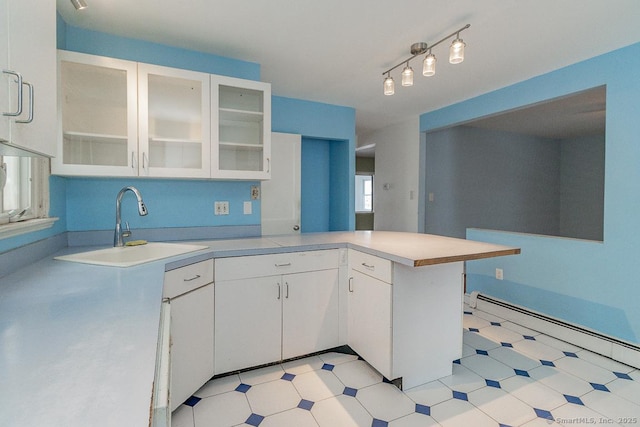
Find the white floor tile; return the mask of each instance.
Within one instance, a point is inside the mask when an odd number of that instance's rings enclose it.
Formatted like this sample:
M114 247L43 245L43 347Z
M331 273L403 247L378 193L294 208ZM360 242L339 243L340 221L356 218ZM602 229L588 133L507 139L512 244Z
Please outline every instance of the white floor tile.
M320 427L356 427L371 426L373 419L371 415L363 408L359 401L352 397L344 395L340 395L335 397L323 400L314 404L311 410L312 414L318 423Z
M463 331L463 343L474 349L478 349L487 351L494 348L501 347L500 343L498 343L487 338L476 332Z
M561 425L551 420L540 418L535 418L535 419L522 425L521 427L561 427Z
M588 427L605 425L608 426L618 427L621 425L586 406L585 406L568 403L552 411L555 421L563 425L572 426Z
M606 417L623 426L636 427L640 422L640 405L631 402L621 397L614 393L610 393L594 391L580 397L586 406L602 414Z
M192 407L185 405L181 405L171 414L171 427L194 427L194 422L193 411Z
M480 310L477 310L473 311L473 315L474 315L490 322L497 322L501 323L506 321L506 320L493 314L489 313Z
M565 404L566 400L562 394L533 379L520 376L515 376L500 382L501 387L512 395L534 408L544 409L549 411Z
M591 383L604 384L613 381L617 378L612 371L600 367L580 358L569 357L565 357L555 361L554 363L556 367L579 378Z
M483 379L502 380L515 375L514 369L488 356L482 355L476 355L461 359L461 364L477 374Z
M533 408L515 397L500 389L492 387L484 387L468 394L468 399L472 404L495 420L502 424L518 426L535 418L536 416Z
M462 355L462 357L467 357L473 355L477 354L476 353L475 349L470 346L466 344L463 344Z
M208 382L202 387L193 394L196 396L202 398L211 396L232 391L240 384L239 375L235 374L224 377L219 378Z
M587 350L582 350L576 353L579 357L579 358L599 366L608 370L617 372L628 373L634 370L634 368L609 358L592 352Z
M356 355L347 354L334 352L326 353L317 356L325 363L331 364L335 365L352 361L359 359Z
M452 398L452 390L441 382L439 381L434 381L420 386L405 390L406 395L416 403L428 406L432 406Z
M475 315L471 315L465 314L463 317L463 327L468 329L469 328L474 328L478 329L486 327L490 325L489 321Z
M539 360L533 359L516 351L511 348L505 347L500 347L495 349L489 350L489 355L493 358L514 369L527 370L527 371L541 365Z
M239 376L242 383L250 385L255 385L275 380L280 379L285 372L280 365L274 365L266 367L257 369L250 371L240 373Z
M266 417L259 425L261 427L283 427L287 426L296 427L318 427L318 424L310 411L297 408L295 408Z
M547 335L542 334L536 338L537 340L543 343L562 351L575 352L582 350L583 349L579 347L558 339L552 337Z
M299 404L301 397L293 385L291 381L281 380L277 380L259 384L251 387L246 393L248 401L253 413L263 416L267 416L293 408Z
M336 376L333 372L321 369L314 371L305 373L300 375L296 375L292 382L294 386L298 391L302 398L310 401L315 402L331 397L339 395L343 393L345 386Z
M415 412L415 403L400 390L392 384L384 383L379 383L371 386L359 389L355 397L362 405L374 418L388 422Z
M555 368L547 366L541 366L530 371L529 374L532 378L543 383L543 384L560 393L563 394L579 397L593 390L593 388L590 384L583 380L573 376Z
M389 427L434 427L440 425L431 416L425 415L418 413L414 413L407 416L400 418L389 423Z
M464 392L469 392L485 386L486 384L483 378L465 367L454 363L453 368L453 374L449 376L440 379L439 381L453 390Z
M612 392L624 398L633 403L640 405L640 381L632 381L625 379L617 379L605 386ZM640 418L639 421L640 424Z
M526 339L513 343L513 349L534 359L553 361L565 357L565 354L561 351L553 347L547 345L537 340L537 337L536 340L528 340Z
M522 335L532 336L537 337L541 333L525 327L515 323L511 322L504 322L500 324L502 325L502 327L509 329Z
M332 372L338 377L345 386L352 388L358 389L378 383L382 381L382 375L380 374L368 364L364 361L360 360L357 360L341 364L335 365Z
M497 422L475 407L470 403L466 401L456 399L452 399L431 407L431 416L444 427L459 427L464 426L483 427L497 427Z
M316 370L321 368L325 362L317 356L313 356L305 358L286 362L281 365L285 372L297 375Z
M492 325L487 327L480 329L480 334L495 342L500 343L504 342L513 344L524 339L523 335L501 326L496 326Z
M233 426L245 422L252 412L247 401L245 394L239 392L233 391L202 399L193 407L195 426L198 427L202 426L213 427L224 427Z

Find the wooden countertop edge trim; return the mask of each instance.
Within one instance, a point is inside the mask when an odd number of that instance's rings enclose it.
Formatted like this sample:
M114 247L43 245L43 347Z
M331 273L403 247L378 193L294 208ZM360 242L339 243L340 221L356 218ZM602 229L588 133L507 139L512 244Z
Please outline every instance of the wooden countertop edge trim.
M503 256L521 254L521 248L512 248L514 249L509 249L479 253L464 255L459 255L437 258L433 258L418 260L414 260L414 267L426 266L431 265L463 261L475 260Z

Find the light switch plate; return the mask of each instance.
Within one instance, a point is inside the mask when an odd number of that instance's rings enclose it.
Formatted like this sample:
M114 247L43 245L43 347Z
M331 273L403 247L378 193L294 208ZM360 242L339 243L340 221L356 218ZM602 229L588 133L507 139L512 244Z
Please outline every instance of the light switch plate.
M243 211L245 215L249 215L252 214L252 202L250 201L245 201L243 207Z

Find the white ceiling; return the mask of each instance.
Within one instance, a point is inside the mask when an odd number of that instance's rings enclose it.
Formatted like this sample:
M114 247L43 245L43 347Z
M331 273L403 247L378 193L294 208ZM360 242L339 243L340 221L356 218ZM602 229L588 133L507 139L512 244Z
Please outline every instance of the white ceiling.
M354 107L356 111L357 133L361 136L390 124L470 98L640 41L640 0L318 0L86 0L90 8L76 12L69 0L57 0L57 9L67 23L80 27L214 54L261 64L262 81L271 82L274 95ZM472 26L461 34L467 45L465 62L455 66L448 64L448 42L436 47L434 51L438 59L436 76L427 78L421 75L421 61L415 60L411 64L416 73L414 87L400 88L400 70L395 71L396 95L389 97L382 94L382 72L409 57L410 44L421 41L431 44L468 23Z

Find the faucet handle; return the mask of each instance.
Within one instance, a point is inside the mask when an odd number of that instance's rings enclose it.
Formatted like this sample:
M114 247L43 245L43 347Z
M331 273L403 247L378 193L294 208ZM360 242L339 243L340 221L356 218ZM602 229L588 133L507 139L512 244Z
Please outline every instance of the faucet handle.
M125 229L122 233L122 237L130 237L132 233L131 233L128 221L125 221L126 231Z

